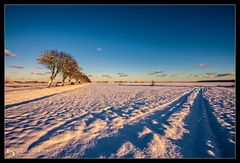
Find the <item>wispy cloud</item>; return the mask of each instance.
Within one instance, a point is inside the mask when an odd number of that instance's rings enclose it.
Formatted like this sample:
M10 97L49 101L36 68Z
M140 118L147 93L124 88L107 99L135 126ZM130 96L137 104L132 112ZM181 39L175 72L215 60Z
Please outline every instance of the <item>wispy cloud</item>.
M160 77L163 78L169 75L167 74L157 74L156 77Z
M153 73L158 74L165 72L164 71L157 70Z
M155 75L155 73L151 72L153 73L148 73L148 75Z
M112 78L112 76L110 75L102 75L102 77L108 78Z
M116 74L120 75L118 76L121 77L128 77L129 75L122 72Z
M173 74L169 76L171 78L178 77L174 74Z
M43 69L45 67L39 66L34 67L37 69Z
M157 70L153 71L155 72L151 72L147 75L158 75L164 72L165 71Z
M49 72L42 73L38 72L32 72L29 74L36 75L45 75L51 73Z
M99 52L102 52L103 50L103 48L99 47L98 47L95 49Z
M124 74L122 75L119 76L121 77L128 77L130 75Z
M188 77L192 77L196 78L202 76L200 74L196 74L190 73L192 74L188 74Z
M14 54L10 51L5 49L4 52L5 55L7 56L16 57L16 54Z
M201 74L196 74L192 76L196 78L201 76L199 75Z
M218 74L214 77L221 77L232 76L234 74L230 73L220 73L222 74Z
M202 63L200 64L195 65L200 68L204 68L208 66L207 65Z
M204 74L208 75L206 76L213 76L217 74L217 73L212 72L208 72Z
M8 67L19 69L24 69L24 67L22 66L15 66L13 65Z

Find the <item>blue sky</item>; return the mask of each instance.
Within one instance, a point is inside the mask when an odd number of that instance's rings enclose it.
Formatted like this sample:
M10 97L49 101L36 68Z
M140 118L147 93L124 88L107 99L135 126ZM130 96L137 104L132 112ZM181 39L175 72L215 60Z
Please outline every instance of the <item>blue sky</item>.
M108 80L112 81L117 80L142 80L147 81L156 80L163 81L215 79L233 79L235 72L235 9L234 5L177 5L5 5L5 49L16 55L16 58L5 54L5 79L12 80L47 80L50 74L43 74L49 71L45 68L42 68L37 64L36 59L43 50L50 49L54 49L67 52L76 58L85 73L93 80Z

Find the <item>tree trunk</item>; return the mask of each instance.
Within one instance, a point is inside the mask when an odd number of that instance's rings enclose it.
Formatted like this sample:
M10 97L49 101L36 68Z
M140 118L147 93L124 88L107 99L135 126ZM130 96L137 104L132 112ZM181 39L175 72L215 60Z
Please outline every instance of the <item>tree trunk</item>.
M48 88L50 88L53 81L57 74L57 71L55 74L51 76L49 81L47 85Z
M66 81L67 76L63 75L63 77L62 82L64 86L65 79Z
M47 87L50 88L53 80L51 77L50 80L48 82Z

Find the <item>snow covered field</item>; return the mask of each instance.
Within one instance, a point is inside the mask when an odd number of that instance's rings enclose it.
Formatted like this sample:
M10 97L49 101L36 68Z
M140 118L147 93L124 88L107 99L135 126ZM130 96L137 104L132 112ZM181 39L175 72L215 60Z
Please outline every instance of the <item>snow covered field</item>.
M6 93L5 98L5 157L8 158L235 158L235 117L235 89L231 88L209 86L205 84L201 86L188 84L183 86L178 84L161 86L117 85L119 84L89 84L82 87L69 90L64 92L62 90L50 95L46 89L41 89L46 91L44 98L19 98L21 91L15 94L10 92ZM17 103L14 102L6 104L6 101L13 98L19 99Z
M17 87L13 90L9 92L5 92L5 108L6 108L24 103L29 102L32 100L36 100L38 98L46 98L55 94L67 91L81 87L86 85L88 84L83 84L79 85L69 85L62 87L58 87L46 88L46 84L44 87L45 88L34 88L19 90L22 87Z

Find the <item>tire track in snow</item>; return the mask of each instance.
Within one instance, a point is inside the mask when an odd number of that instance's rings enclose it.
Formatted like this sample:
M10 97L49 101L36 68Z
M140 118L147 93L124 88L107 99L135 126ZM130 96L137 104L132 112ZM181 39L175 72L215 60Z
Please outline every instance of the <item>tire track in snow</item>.
M203 97L204 87L199 92L194 102L189 115L185 121L186 129L190 132L184 136L183 139L173 142L181 147L181 152L185 158L225 158L234 157L234 145L228 142L228 134L221 126L217 121L216 117L213 115L213 111L207 100Z
M217 120L214 114L213 113L213 109L209 103L209 101L203 97L203 94L201 94L203 102L204 107L207 108L207 113L209 120L209 126L210 126L213 133L215 137L217 147L219 151L219 157L226 158L234 158L235 156L235 144L229 142L228 140L229 136L230 136L228 131L222 126L220 124Z
M62 129L66 126L70 124L75 121L79 120L85 117L86 116L88 115L86 114L84 114L80 116L73 119L67 121L59 125L58 125L50 130L48 131L42 136L37 140L35 141L30 145L29 146L27 150L28 151L35 147L39 145L43 142L50 139L50 138L56 134L56 131L60 130L58 129Z
M101 131L103 136L100 136L97 141L96 139L94 139L89 141L85 141L83 145L82 140L82 139L79 141L77 140L69 144L65 147L65 150L63 150L56 155L58 156L52 156L56 158L61 157L79 158L77 157L86 158L91 157L96 158L100 151L104 150L105 154L108 153L108 157L112 157L112 153L111 152L114 148L113 141L115 145L117 141L119 145L121 141L126 139L119 138L130 133L134 132L135 130L128 129L128 125L126 124L132 123L136 123L148 116L152 114L154 114L160 110L159 114L163 114L167 115L166 117L171 115L171 114L178 109L180 107L176 107L174 111L172 107L172 111L169 111L169 107L173 106L182 104L184 103L189 95L192 91L185 93L179 97L178 97L174 100L168 103L162 105L156 104L155 109L153 106L153 110L149 113L139 115L143 117L138 116L132 119L126 120L127 121L123 124L123 130L119 128L121 128L121 126L116 127L112 129L111 126L114 125L110 122L109 126L108 131ZM98 118L97 119L101 118L104 119L105 111L103 111L104 113L103 115L99 113L93 114L94 116L87 121L85 121L89 124L94 121L94 119ZM107 140L109 141L97 146L96 148L96 144L99 144L98 140L106 140L104 139L109 139L109 136L111 140ZM93 150L90 155L84 153L88 150L92 149L93 147ZM120 135L120 137L116 137L113 135L117 135L115 134ZM108 147L103 147L108 145L112 146L110 147L112 148ZM110 110L114 110L116 108L110 108ZM141 101L139 98L136 102ZM156 134L155 138L158 139L158 137ZM153 124L149 121L149 125ZM151 107L155 104L150 104ZM110 151L107 152L108 148ZM120 133L117 131L120 130ZM71 154L71 157L68 155ZM145 104L144 102L143 105Z
M212 109L213 113L216 118L218 122L229 134L228 141L231 143L235 144L236 142L236 137L235 139L236 133L236 106L235 108L236 101L235 96L234 89L224 88L214 87L216 88L209 88L205 89L204 94L203 94L205 99L206 98Z
M179 99L175 100L168 104L168 106L164 105L165 108L157 107L156 111L144 118L143 117L133 121L128 121L133 123L124 126L112 135L104 137L100 139L89 142L90 145L82 145L77 141L69 145L72 147L73 144L77 144L71 149L67 147L56 156L58 157L68 157L68 153L72 154L71 156L82 158L90 158L105 157L109 158L120 157L147 157L154 158L158 157L163 158L177 158L182 156L179 152L179 149L176 145L172 144L170 139L164 137L164 126L167 126L169 124L167 121L172 114L176 112L181 112L183 106L185 105L189 98L196 90L192 90L192 91L183 95ZM140 136L144 129L150 131ZM154 126L152 119L156 121ZM157 149L161 147L161 150ZM85 147L88 146L88 148Z

